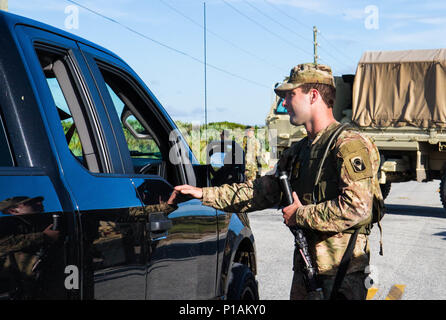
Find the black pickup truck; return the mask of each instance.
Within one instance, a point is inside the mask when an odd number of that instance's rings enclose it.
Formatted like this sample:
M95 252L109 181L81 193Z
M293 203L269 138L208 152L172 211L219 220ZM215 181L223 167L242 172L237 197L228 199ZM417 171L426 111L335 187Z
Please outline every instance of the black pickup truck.
M174 185L212 186L209 165L199 165L175 124L151 92L131 68L120 58L104 48L59 29L16 15L0 11L0 299L257 299L256 259L254 238L246 214L222 212L202 205L200 201L187 199L174 206L169 201ZM234 173L226 177L234 182Z

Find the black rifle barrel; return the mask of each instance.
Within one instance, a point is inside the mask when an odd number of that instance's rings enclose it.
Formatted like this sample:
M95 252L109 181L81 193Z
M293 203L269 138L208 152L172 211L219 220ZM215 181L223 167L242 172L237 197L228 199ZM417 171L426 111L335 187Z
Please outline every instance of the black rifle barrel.
M305 265L305 270L306 284L308 292L318 291L322 292L322 290L318 284L316 278L317 270L313 264L309 251L308 246L307 240L302 230L296 226L290 226L289 229L293 233L295 240L295 246L299 251L304 261ZM280 185L284 195L287 205L291 205L294 201L293 200L291 187L289 183L288 176L286 172L280 172L279 177Z

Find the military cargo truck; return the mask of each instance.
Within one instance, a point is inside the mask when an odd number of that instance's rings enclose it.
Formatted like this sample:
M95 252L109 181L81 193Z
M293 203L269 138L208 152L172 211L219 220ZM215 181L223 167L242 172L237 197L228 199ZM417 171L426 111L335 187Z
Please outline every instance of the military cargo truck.
M337 93L337 100L333 110L336 120L343 122L349 121L355 124L374 141L380 151L381 158L380 181L383 195L387 196L390 191L391 183L415 180L421 182L425 182L440 178L440 198L446 209L446 92L444 88L446 84L446 49L436 49L434 50L417 50L365 52L359 61L355 75L345 75L335 78ZM303 137L295 134L303 129L296 126L288 132L280 122L290 119L287 114L280 113L281 100L276 100L271 109L266 121L268 129L276 129L279 154L292 143Z
M290 124L289 117L285 107L282 104L283 99L275 96L273 103L271 105L269 113L266 118L266 123L267 129L271 137L271 141L276 141L276 143L270 144L271 148L271 152L274 156L270 157L269 168L272 169L283 151L290 146L294 142L298 141L307 135L304 126L295 126Z
M271 148L272 157L270 157L269 168L272 169L275 165L278 159L284 150L291 146L291 144L300 140L307 135L306 131L303 125L299 126L290 125L289 116L285 108L282 104L283 99L275 95L274 100L271 105L270 110L266 118L266 126L270 136L271 141L277 141ZM352 75L345 75L341 76L335 76L334 78L337 91L337 97L336 102L333 108L333 112L336 119L343 122L347 121L351 121L352 99L352 88L354 76ZM276 83L275 87L280 84Z

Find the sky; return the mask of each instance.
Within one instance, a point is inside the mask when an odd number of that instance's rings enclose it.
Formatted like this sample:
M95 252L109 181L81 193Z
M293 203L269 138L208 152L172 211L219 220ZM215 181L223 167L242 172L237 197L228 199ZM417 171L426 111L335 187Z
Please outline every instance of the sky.
M314 61L313 46L313 26L317 27L318 63L330 65L334 75L354 74L359 60L365 51L424 49L446 48L446 1L440 0L422 2L418 1L304 0L78 0L8 0L9 12L37 20L72 33L109 49L128 63L155 95L174 120L198 123L205 123L205 104L208 122L230 121L250 125L263 125L274 98L273 86L289 75L290 69L297 64ZM204 43L204 12L206 12L206 47Z

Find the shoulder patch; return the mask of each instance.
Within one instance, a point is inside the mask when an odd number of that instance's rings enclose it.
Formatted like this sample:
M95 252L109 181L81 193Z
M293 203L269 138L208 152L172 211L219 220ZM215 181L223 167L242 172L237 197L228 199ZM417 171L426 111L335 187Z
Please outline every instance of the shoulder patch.
M350 178L355 181L367 178L371 178L373 174L372 166L369 153L364 141L358 139L354 139L341 144L339 151L340 155L343 160L344 165Z
M355 140L352 140L342 143L339 149L339 151L344 159L347 155L348 155L353 152L355 152L363 148L367 149L365 144L362 140L358 139L353 139Z

